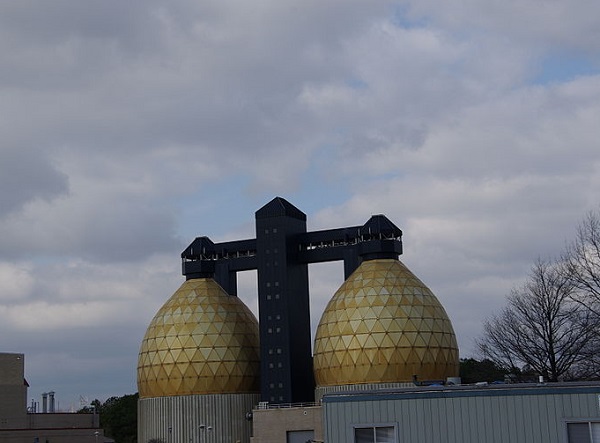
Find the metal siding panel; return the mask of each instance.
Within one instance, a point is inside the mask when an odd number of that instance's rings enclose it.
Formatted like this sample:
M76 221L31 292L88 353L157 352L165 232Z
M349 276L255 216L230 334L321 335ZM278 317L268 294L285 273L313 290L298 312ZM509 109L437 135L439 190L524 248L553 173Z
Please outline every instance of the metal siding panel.
M469 407L469 432L467 438L473 441L480 441L478 438L478 430L480 418L479 416L478 399L479 398L476 397L468 399Z
M461 409L459 403L456 401L459 399L450 398L447 403L448 417L448 442L459 442L463 441L462 436L462 429L460 425L460 421Z
M425 415L424 400L420 399L416 401L415 413L415 421L416 425L414 431L414 436L415 442L427 442L426 435L425 431L426 431Z
M378 402L366 402L362 404L362 407L359 413L363 423L374 423L374 413L373 409L378 406Z
M503 397L499 397L495 401L488 398L486 402L486 428L487 426L486 432L492 437L487 441L495 443L500 443L507 440L505 438L505 426L501 426L505 418L505 411L506 405L504 404L506 399Z
M348 436L348 426L353 422L352 411L352 404L344 404L343 408L339 408L339 415L336 417L339 424L337 427L337 433L341 439L337 440L331 440L334 441L351 441L347 440Z
M518 433L520 432L521 426L520 420L522 417L521 410L517 408L517 405L513 397L507 397L507 409L510 411L508 423L509 429L509 441L518 442Z
M506 424L508 420L508 402L506 397L498 397L496 404L492 399L488 399L488 403L489 429L492 429L493 443L502 443L508 441L510 441L508 437L508 429Z
M475 397L475 405L476 419L472 428L474 432L473 437L473 441L486 441L485 436L487 432L485 425L485 417L484 404L485 398L481 397Z
M480 438L485 438L486 442L495 442L495 438L496 433L493 427L492 409L490 406L490 397L482 397L479 404L481 416L481 421L478 430L480 434Z
M338 422L337 429L337 433L340 439L336 440L330 440L333 441L348 441L348 429L347 422L349 416L351 419L351 405L345 405L345 408L340 408L339 413L337 417Z
M447 433L446 419L447 413L446 401L443 399L437 399L430 402L430 407L432 412L431 417L432 417L431 424L432 435L431 442L437 442L442 441L442 437ZM443 441L447 441L445 438Z
M548 410L550 399L548 397L542 396L537 396L537 405L538 421L540 429L540 438L542 442L549 442L552 440L551 433L550 429L551 425L550 423L555 421L554 418L549 416L549 408Z
M514 436L515 442L523 442L523 435L525 424L524 412L522 402L519 396L515 396L510 398L511 404L512 402L512 407L515 412L515 432Z
M433 416L436 415L432 413L433 411L432 405L433 399L425 399L423 403L425 432L426 438L428 442L432 442L435 435L433 425Z
M395 411L395 406L393 401L389 400L386 403L385 417L387 421L393 421L398 422L400 418L396 416Z
M586 401L587 405L587 406L588 417L597 417L598 415L598 410L599 402L600 400L598 395L594 395L590 394L591 395L582 395Z
M342 429L345 425L345 421L343 418L347 405L342 404L338 405L330 405L332 413L330 418L328 419L332 421L329 425L331 430L331 435L326 437L328 441L343 441L343 433Z
M572 415L571 416L577 417L581 417L582 415L581 409L580 398L577 396L572 396L572 400L571 405L572 409L571 411Z
M549 429L552 435L557 435L553 440L557 442L560 441L559 436L564 432L562 419L564 416L563 407L563 403L559 399L558 395L551 395L547 405L548 409L549 425L550 425Z
M409 425L408 434L409 435L408 440L412 442L418 443L418 433L416 430L418 423L417 416L418 418L417 408L417 404L418 400L410 400L407 402L412 403L412 407L408 408L408 421Z
M532 400L531 396L520 396L519 400L522 404L524 420L524 434L526 442L535 442L536 440L533 430L534 426L535 426L534 419L532 412Z

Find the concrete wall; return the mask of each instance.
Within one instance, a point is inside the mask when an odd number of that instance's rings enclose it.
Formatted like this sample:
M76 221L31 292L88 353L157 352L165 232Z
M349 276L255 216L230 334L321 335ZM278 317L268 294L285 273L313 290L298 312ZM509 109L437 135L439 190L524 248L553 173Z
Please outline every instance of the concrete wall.
M301 407L266 409L255 409L253 412L253 436L250 443L287 443L287 431L293 431L314 430L314 440L323 441L322 406L314 406L312 407Z
M566 422L582 419L600 420L600 384L557 384L537 386L509 385L502 387L478 389L472 387L411 390L400 392L377 392L326 396L323 400L325 427L325 440L329 442L354 442L354 428L381 425L395 425L398 441L417 443L452 443L475 442L498 443L564 443L566 439Z
M27 428L34 429L65 428L99 428L99 416L96 414L85 414L63 413L37 413L35 414L28 414L27 418L28 424Z
M113 440L105 439L101 429L41 429L39 430L0 430L0 442L5 443L33 443L37 437L39 443L102 443Z
M0 353L0 429L17 428L21 428L25 426L27 391L24 378L24 354Z

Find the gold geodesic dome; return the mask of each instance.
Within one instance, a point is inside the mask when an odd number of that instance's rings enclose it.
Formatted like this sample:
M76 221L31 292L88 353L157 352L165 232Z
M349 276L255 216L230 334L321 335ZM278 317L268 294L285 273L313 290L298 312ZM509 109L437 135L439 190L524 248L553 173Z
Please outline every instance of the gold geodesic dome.
M141 346L138 361L138 390L141 398L198 394L246 393L259 392L260 383L259 336L257 319L238 297L228 295L212 278L187 280L159 310L149 325Z
M420 380L444 380L448 377L458 376L459 359L457 342L451 323L442 305L429 289L400 261L393 259L376 259L363 262L336 292L323 313L316 334L314 350L314 369L317 386L333 386L370 383L411 382L415 376Z

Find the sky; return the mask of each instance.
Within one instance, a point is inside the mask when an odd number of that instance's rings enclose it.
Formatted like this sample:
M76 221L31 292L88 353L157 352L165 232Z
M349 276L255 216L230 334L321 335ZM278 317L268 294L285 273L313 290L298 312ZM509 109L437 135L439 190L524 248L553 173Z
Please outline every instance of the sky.
M511 288L522 284L536 259L558 257L588 211L600 208L600 2L593 0L404 0L302 0L140 1L24 0L0 3L0 352L24 353L30 399L40 400L41 392L55 391L60 410L78 409L81 400L104 399L136 392L136 365L140 342L153 315L183 282L179 253L197 236L206 235L216 242L254 237L254 212L276 196L282 196L307 214L309 231L364 224L372 214L384 214L403 230L403 262L436 293L454 325L462 357L478 357L474 341L481 333L483 320L501 309ZM329 298L342 283L342 265L310 265L313 330ZM239 296L256 312L256 273L246 272L239 276Z

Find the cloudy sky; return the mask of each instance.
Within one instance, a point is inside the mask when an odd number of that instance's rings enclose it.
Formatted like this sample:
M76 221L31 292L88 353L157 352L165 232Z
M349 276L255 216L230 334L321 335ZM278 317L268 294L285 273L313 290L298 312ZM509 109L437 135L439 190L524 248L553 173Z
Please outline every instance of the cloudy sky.
M50 389L56 391L61 410L79 406L79 396L102 399L136 392L137 352L146 327L157 310L182 282L179 254L197 235L209 235L215 242L253 237L255 210L280 195L307 213L309 230L363 224L372 214L384 213L404 231L404 262L437 294L453 321L463 357L476 356L472 340L480 334L482 320L502 307L509 288L522 283L536 257L557 256L587 211L600 207L600 3L595 0L420 0L390 1L370 0L140 1L22 0L0 3L0 352L24 352L31 399ZM314 324L343 277L341 264L310 265ZM255 273L244 273L240 279L240 295L255 312Z

